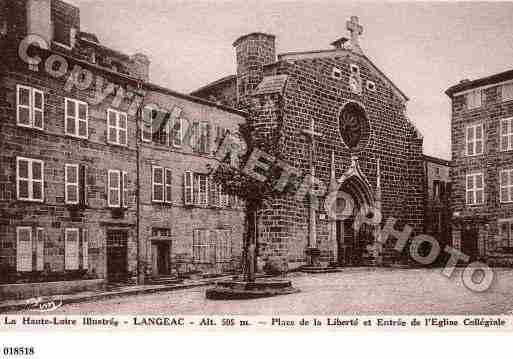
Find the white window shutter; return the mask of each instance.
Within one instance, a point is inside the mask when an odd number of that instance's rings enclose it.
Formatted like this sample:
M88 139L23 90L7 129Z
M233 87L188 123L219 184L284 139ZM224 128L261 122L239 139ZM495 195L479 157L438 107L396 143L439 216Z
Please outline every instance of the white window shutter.
M187 205L192 205L193 203L193 173L187 170L184 174L184 204Z
M86 229L82 229L82 268L86 270L88 269L88 230Z
M16 263L18 272L25 272L32 271L32 255L33 251L32 240L32 227L17 227L17 246L16 251L17 257Z
M79 270L79 229L75 228L66 228L65 231L65 270Z
M44 269L44 251L46 235L44 228L37 228L36 231L36 270L39 271L43 271Z

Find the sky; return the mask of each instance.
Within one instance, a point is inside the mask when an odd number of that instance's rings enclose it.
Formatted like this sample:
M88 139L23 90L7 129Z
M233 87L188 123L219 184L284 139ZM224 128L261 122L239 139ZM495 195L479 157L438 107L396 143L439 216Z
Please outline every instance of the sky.
M116 0L103 1L91 0L66 0L80 7L82 31L94 32L103 44L129 54L142 52L150 57L150 81L177 91L188 93L223 76L235 73L235 55L232 43L238 36L257 31L276 34L277 53L310 50L329 49L332 41L342 36L348 37L346 22L352 15L358 16L364 29L360 44L364 52L410 99L407 106L409 118L424 136L424 153L450 159L450 101L443 91L463 79L473 79L511 69L513 61L513 3L425 2L421 3L321 1L224 1Z

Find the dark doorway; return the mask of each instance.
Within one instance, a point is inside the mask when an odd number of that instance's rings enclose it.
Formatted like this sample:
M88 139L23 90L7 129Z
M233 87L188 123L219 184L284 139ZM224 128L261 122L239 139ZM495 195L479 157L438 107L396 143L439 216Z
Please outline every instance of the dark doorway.
M163 241L160 242L156 242L157 256L157 269L158 275L170 275L170 243Z
M353 218L342 220L336 221L336 237L338 249L338 256L337 260L339 265L348 266L352 266L359 265L361 261L361 251L359 245L359 241L358 236L355 235L355 231L353 227Z
M127 280L128 276L127 246L128 238L128 233L125 231L112 230L107 232L107 280L110 282L122 282Z
M467 225L463 227L461 234L461 249L464 254L469 256L471 261L475 259L479 256L478 239L478 225Z

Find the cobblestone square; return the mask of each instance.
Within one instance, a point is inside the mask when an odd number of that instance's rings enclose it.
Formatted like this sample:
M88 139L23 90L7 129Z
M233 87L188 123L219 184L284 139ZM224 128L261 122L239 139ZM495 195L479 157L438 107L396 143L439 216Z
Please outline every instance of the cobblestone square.
M439 273L442 269L392 269L348 268L342 272L316 275L297 273L289 275L295 286L302 291L296 294L253 300L221 301L213 301L205 299L206 287L136 296L130 296L100 301L66 305L51 313L57 314L80 315L171 315L176 314L193 315L342 315L491 315L511 313L513 309L513 270L500 269L495 271L495 279L489 290L481 293L472 292L464 286L461 280L461 270L457 269L450 280Z

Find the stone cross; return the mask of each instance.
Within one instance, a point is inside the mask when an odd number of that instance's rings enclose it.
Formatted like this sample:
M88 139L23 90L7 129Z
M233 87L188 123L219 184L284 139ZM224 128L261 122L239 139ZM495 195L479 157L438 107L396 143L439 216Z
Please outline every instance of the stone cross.
M351 42L352 46L357 47L359 47L359 36L363 34L363 26L359 24L359 20L357 16L351 16L350 20L346 22L346 27L349 32L350 32L351 36Z

